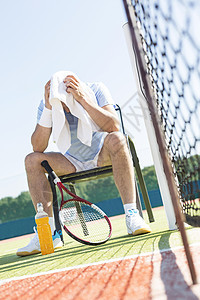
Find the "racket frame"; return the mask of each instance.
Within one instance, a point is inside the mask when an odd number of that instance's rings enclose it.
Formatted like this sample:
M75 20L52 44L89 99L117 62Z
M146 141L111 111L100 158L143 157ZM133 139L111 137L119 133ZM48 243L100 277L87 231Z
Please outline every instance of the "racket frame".
M53 181L55 185L57 185L58 188L61 194L61 202L59 212L59 216L60 222L63 227L65 231L70 237L83 244L96 246L104 243L110 239L112 232L112 226L110 221L108 217L99 207L92 203L80 197L73 193L63 185L60 179L52 169L49 164L45 159L41 164L45 169ZM78 237L71 233L71 232L64 224L60 215L62 208L67 202L71 202L75 200L75 204L79 204L79 202L85 203L85 204L90 206L98 211L99 211L99 213L103 215L108 224L109 228L109 234L106 239L98 242L90 242L86 240L84 240ZM64 200L64 199L63 190L73 198L66 200ZM85 230L83 222L80 220L83 230ZM78 211L79 207L78 209L76 205L77 213Z

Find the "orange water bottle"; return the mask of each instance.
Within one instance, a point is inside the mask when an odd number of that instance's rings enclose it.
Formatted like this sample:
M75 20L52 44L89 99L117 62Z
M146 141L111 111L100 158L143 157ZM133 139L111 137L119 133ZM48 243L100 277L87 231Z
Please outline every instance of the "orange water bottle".
M49 254L54 252L54 248L53 243L51 229L49 224L49 220L48 215L43 209L43 205L42 203L38 203L37 206L37 213L35 217L35 220L37 225L37 229L39 240L41 251L42 255Z

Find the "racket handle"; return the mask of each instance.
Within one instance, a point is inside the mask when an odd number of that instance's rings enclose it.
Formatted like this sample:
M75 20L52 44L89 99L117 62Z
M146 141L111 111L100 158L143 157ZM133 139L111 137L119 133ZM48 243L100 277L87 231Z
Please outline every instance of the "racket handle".
M45 160L41 162L41 164L45 169L51 178L54 182L55 183L59 182L60 180L53 170L49 164L47 160Z

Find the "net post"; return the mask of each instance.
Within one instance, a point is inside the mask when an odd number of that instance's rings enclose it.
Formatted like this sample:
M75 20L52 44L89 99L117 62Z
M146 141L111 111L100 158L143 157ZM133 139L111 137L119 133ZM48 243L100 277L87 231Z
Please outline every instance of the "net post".
M173 173L172 164L169 157L166 147L164 135L162 128L161 130L160 122L154 100L154 95L151 88L151 84L148 76L146 70L146 64L143 57L142 52L142 47L138 30L137 31L137 26L132 5L130 0L123 0L123 3L127 17L128 21L129 28L131 36L132 45L136 56L136 62L138 66L142 83L144 90L147 106L150 113L151 118L155 133L158 146L163 168L166 178L172 202L177 223L182 239L188 263L193 284L197 284L197 279L196 272L191 254L187 237L183 221L183 216L181 212L179 200L179 194ZM129 11L132 10L132 12Z
M140 80L137 68L135 56L132 44L130 31L128 23L123 24L123 28L128 49L133 71L138 94L139 96L138 98L144 119L145 126L148 138L149 143L154 164L161 196L164 207L169 229L173 230L177 229L176 220L173 207L170 193L167 182L166 176L163 169L161 157L156 139L155 131L152 123L150 113L145 99L141 92Z

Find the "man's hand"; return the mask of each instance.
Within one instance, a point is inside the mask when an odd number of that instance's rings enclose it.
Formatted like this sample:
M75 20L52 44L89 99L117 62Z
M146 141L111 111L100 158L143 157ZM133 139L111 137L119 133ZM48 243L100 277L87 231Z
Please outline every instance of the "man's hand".
M50 80L46 83L45 88L45 107L49 109L52 109L52 107L49 102L50 91L50 87L51 81Z
M86 91L79 80L72 75L68 75L63 81L66 86L66 90L67 92L72 94L75 100L80 103L90 116L95 123L100 127L102 131L109 132L118 131L119 129L119 123L117 115L112 105L106 105L103 107L101 107L97 104L91 99L91 95Z
M86 102L94 105L93 101L90 98L90 96L81 84L79 80L75 77L72 75L68 75L63 81L66 86L66 89L67 93L71 93L76 101L83 105L83 102L87 101Z

